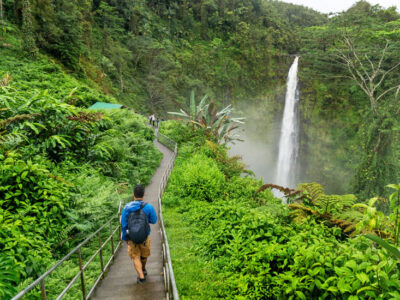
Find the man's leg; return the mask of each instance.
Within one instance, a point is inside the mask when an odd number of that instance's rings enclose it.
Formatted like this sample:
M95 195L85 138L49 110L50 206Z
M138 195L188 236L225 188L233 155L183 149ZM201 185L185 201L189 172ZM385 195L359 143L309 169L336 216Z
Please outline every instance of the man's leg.
M141 268L143 268L142 263L140 257L141 256L135 256L133 260L134 266L136 270L136 271L138 274L140 279L144 279L145 278L143 273L143 269Z
M144 279L144 276L142 268L141 257L141 253L139 245L135 245L132 241L129 241L128 244L128 253L131 258L133 261L134 267L140 279Z
M145 269L147 261L147 259L151 254L150 247L151 249L151 244L150 235L145 242L145 243L140 245L141 255L140 259L141 257L142 268L144 276L147 276L147 270Z
M146 264L147 262L147 257L142 257L141 255L141 259L143 274L146 278L147 276Z
M147 262L147 257L140 257L141 262L142 266L143 271L144 270Z

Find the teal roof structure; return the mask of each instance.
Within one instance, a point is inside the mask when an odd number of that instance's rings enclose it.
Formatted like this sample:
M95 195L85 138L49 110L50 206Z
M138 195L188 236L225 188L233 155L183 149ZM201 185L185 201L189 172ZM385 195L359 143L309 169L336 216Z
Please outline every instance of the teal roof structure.
M119 104L108 103L102 102L96 102L96 103L89 107L88 109L92 109L90 110L97 109L119 109L123 108L123 105Z

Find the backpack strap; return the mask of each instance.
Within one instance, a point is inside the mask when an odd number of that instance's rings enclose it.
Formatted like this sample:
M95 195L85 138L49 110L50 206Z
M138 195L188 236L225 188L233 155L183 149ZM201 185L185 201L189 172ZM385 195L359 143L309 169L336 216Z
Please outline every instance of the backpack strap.
M147 204L148 203L142 202L140 206L139 210L143 209Z

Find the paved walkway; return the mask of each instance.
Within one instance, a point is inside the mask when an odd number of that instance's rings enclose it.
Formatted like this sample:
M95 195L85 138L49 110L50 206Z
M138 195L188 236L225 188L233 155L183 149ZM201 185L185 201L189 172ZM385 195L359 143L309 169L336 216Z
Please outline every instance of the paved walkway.
M136 284L137 274L134 268L132 260L128 256L126 243L121 247L115 258L115 262L110 268L106 277L98 286L92 299L101 300L129 300L133 299L150 300L165 299L161 239L160 226L158 221L156 225L151 225L151 255L148 260L146 267L148 274L146 284ZM146 188L144 200L153 205L157 212L159 212L157 199L160 182L173 153L159 142L155 141L154 144L163 154L163 158L159 167L153 176L150 183Z

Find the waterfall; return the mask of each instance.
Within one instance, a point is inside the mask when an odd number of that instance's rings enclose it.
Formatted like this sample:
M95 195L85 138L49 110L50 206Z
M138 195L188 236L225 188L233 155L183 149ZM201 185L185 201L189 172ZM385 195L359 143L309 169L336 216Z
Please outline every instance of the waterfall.
M295 168L299 150L298 133L299 130L297 113L298 109L299 94L298 89L298 63L299 57L296 57L288 73L287 86L285 100L285 104L281 128L281 132L279 146L279 150L276 180L276 184L293 188L295 184Z

